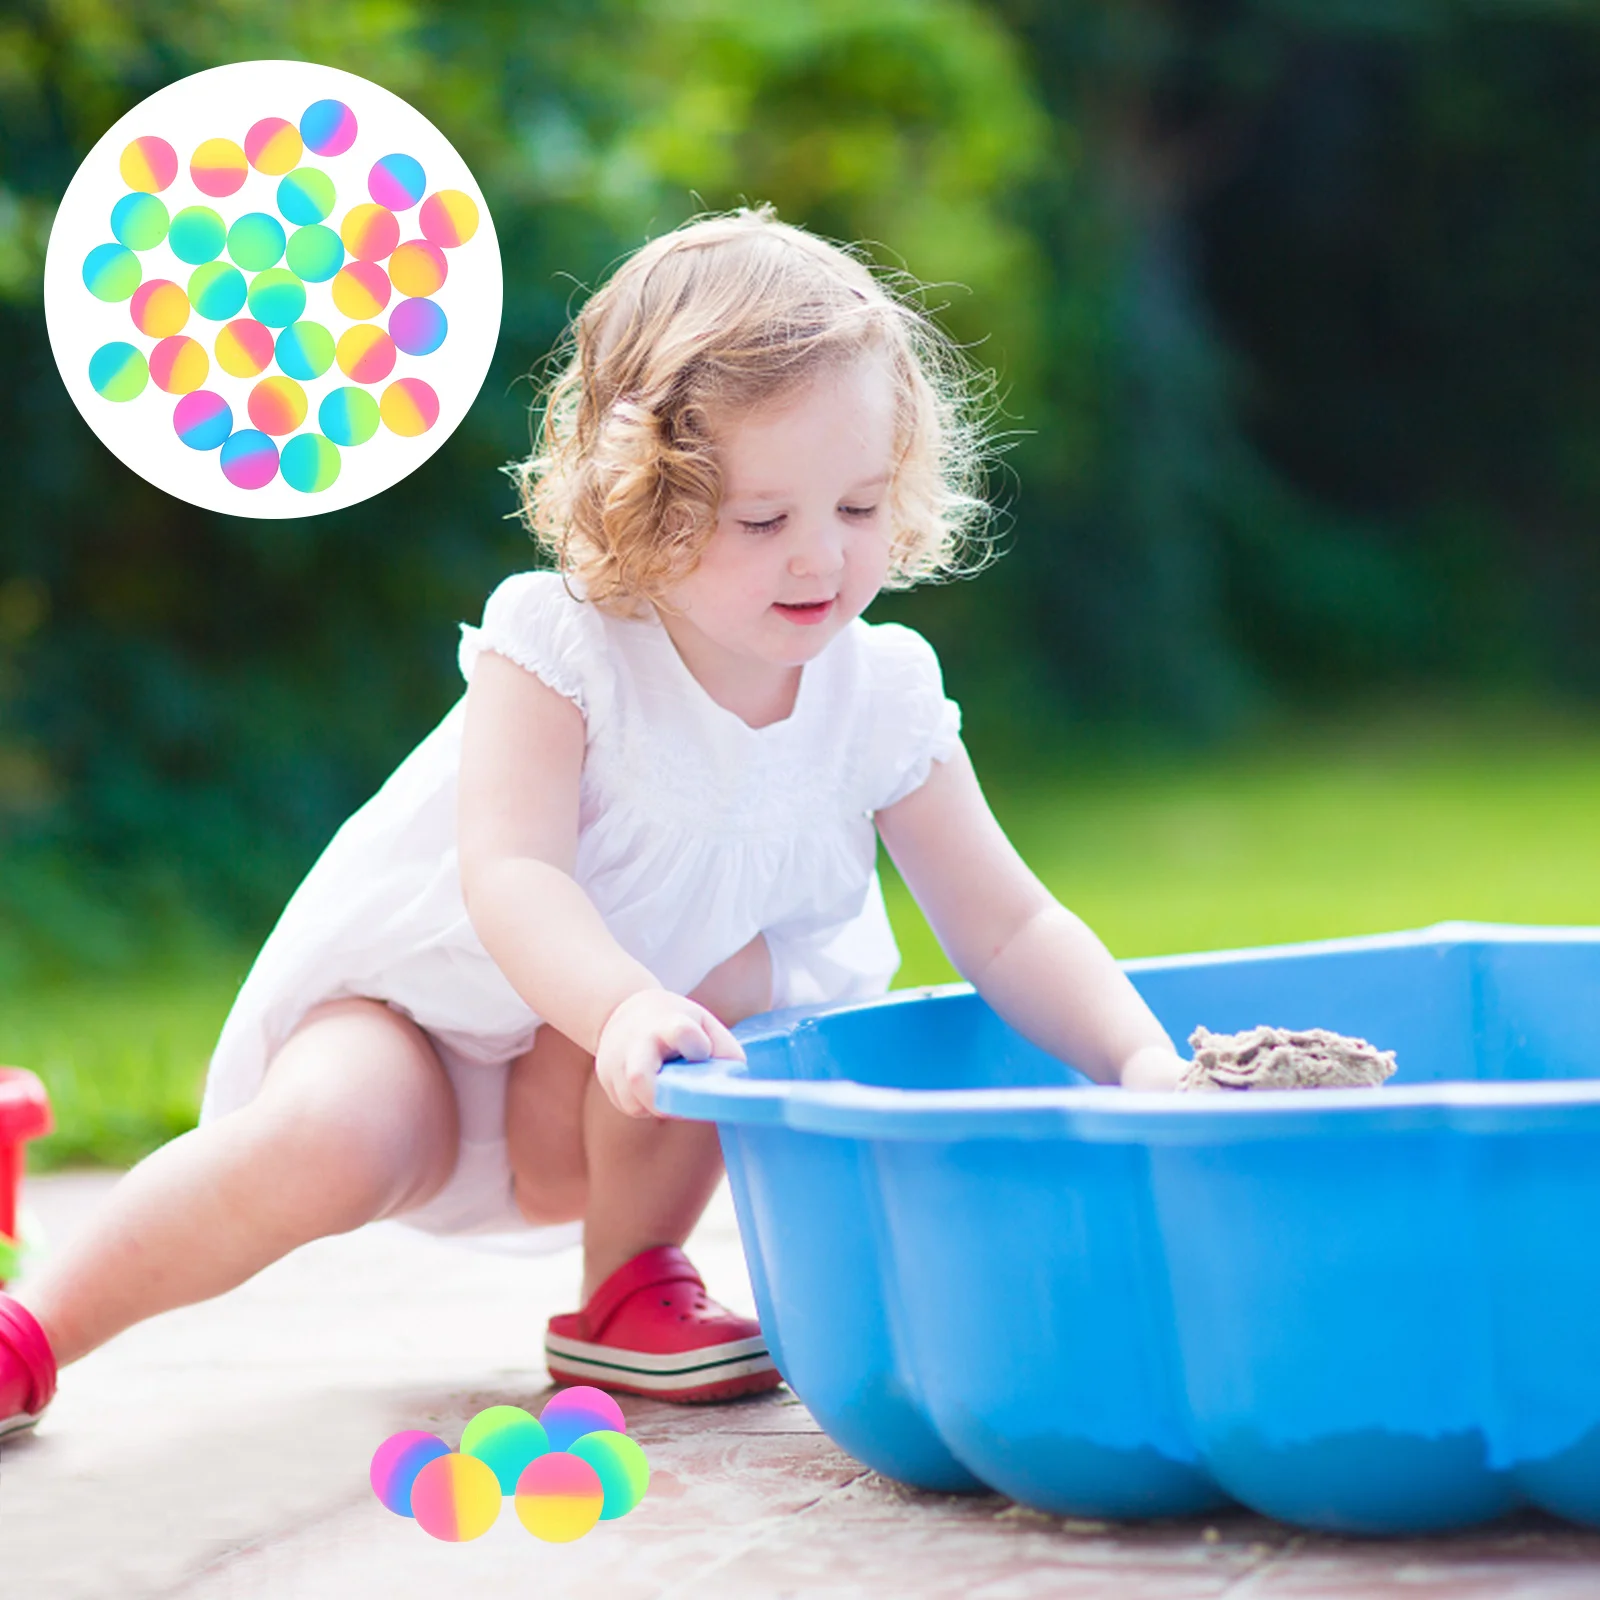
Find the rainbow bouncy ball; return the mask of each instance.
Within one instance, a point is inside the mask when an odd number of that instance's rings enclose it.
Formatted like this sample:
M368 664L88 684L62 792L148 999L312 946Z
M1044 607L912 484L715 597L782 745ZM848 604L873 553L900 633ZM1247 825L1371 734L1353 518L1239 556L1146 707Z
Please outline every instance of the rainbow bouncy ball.
M252 279L248 293L248 305L252 317L269 327L284 328L302 317L306 304L305 286L295 274L283 268L270 268L259 273Z
M427 1462L418 1473L411 1489L412 1513L423 1530L436 1539L453 1542L475 1539L490 1529L499 1514L502 1497L499 1483L490 1467L475 1457L451 1453Z
M319 223L298 227L288 240L286 259L289 270L306 282L323 282L334 277L344 263L345 253L342 241L334 230Z
M341 464L338 450L332 442L318 434L305 433L296 435L284 445L280 459L280 472L291 488L303 493L318 493L330 487L338 478Z
M142 284L133 294L130 301L130 314L135 325L146 337L163 338L180 332L189 321L190 303L184 290L168 280L156 279Z
M253 387L248 398L247 407L251 422L264 434L280 436L292 433L304 422L308 408L308 401L302 386L291 377L276 376L262 380Z
M108 401L121 402L132 400L142 393L148 381L148 366L145 356L136 346L120 341L103 345L90 357L89 380L96 392Z
M387 1509L401 1516L412 1516L411 1498L414 1481L423 1466L435 1459L450 1454L449 1447L436 1435L420 1430L406 1430L390 1436L381 1443L371 1461L369 1476L374 1494Z
M319 156L330 157L338 155L349 149L357 135L357 122L349 106L335 99L323 99L309 106L300 119L299 130L306 147Z
M178 157L172 146L160 137L144 136L134 140L123 150L119 163L119 174L131 190L154 194L165 190L175 178L178 170Z
M227 238L227 229L222 218L215 210L205 206L191 206L180 210L171 221L167 242L174 255L187 264L196 265L215 259L222 251Z
M385 389L379 403L382 420L392 433L405 437L416 437L428 431L437 420L440 408L437 395L430 385L418 378L407 377L396 380Z
M244 149L248 162L266 176L279 176L288 173L297 165L303 152L302 137L294 125L281 118L267 117L256 122L246 134Z
M94 247L85 258L81 275L86 288L98 299L110 303L126 300L139 288L142 276L142 265L131 249L120 243L108 243Z
M388 317L388 330L398 349L408 355L419 357L431 354L442 345L449 329L445 312L430 298L414 298L400 301Z
M443 285L448 274L447 260L441 248L425 240L412 240L398 246L389 260L388 271L394 286L403 296L431 296Z
M357 324L341 334L336 347L336 359L341 371L357 383L371 384L383 381L393 369L396 358L396 347L388 334L369 324Z
M214 198L223 198L233 194L242 186L248 173L248 162L244 151L233 141L223 138L213 138L205 141L196 149L190 163L190 176L195 185L202 193Z
M313 168L298 168L284 177L278 185L276 199L278 209L287 221L298 226L314 225L324 222L331 213L336 200L336 191L332 180L325 173Z
M210 362L204 347L196 340L187 336L179 335L162 339L149 354L150 377L160 389L171 394L185 395L200 388L209 374Z
M278 335L275 350L277 363L281 370L291 378L306 381L314 380L327 371L333 363L335 351L334 337L325 327L313 321L296 321Z
M238 269L223 261L210 261L196 268L188 281L188 298L197 314L208 321L223 322L235 316L245 305L247 292L245 279Z
M546 1542L572 1542L590 1532L599 1520L606 1496L599 1476L589 1462L567 1452L557 1451L541 1456L530 1463L518 1481L514 1503L517 1516L529 1533Z
M399 242L399 222L391 211L377 204L359 204L347 212L340 225L340 234L346 248L352 256L365 261L380 261L391 253Z
M587 1462L595 1471L600 1480L604 1494L604 1502L600 1515L600 1520L612 1520L626 1514L636 1506L647 1491L650 1473L645 1453L637 1443L624 1433L601 1429L585 1435L569 1446L569 1453Z
M173 424L177 435L185 445L198 451L208 451L220 447L231 434L233 421L231 408L221 396L209 390L198 390L181 397L174 411Z
M619 1405L610 1394L593 1386L579 1385L559 1390L545 1405L540 1419L550 1440L552 1451L566 1451L573 1442L589 1432L607 1430L626 1434L626 1423Z
M170 220L167 206L152 194L136 192L122 197L113 208L111 215L111 230L118 242L131 250L140 251L151 249L160 244L167 234Z
M238 266L250 272L258 272L274 266L283 257L286 240L284 230L276 218L260 211L239 217L228 230L226 242L227 252Z
M253 428L235 431L222 446L221 469L228 482L241 489L253 490L266 486L277 474L280 459L277 447L266 434Z
M318 424L323 434L338 446L351 447L367 442L375 435L380 423L379 405L367 391L358 387L341 387L328 392L318 410Z
M515 1494L521 1475L530 1462L548 1452L549 1444L544 1428L530 1413L516 1406L498 1405L476 1413L463 1430L460 1447L462 1453L482 1460L493 1470L504 1494Z
M331 293L336 309L355 322L376 316L388 303L391 293L390 281L383 268L375 263L357 260L349 263L340 269L332 284Z
M218 333L214 346L217 363L229 375L240 378L250 378L259 375L273 360L275 347L272 332L254 319L245 318L232 321Z
M457 190L442 190L428 197L423 203L419 216L419 225L425 239L445 249L458 247L472 238L478 227L479 215L476 203L466 194Z
M404 211L417 204L426 191L426 179L422 165L412 157L401 152L383 156L369 171L368 192L375 203L392 211Z

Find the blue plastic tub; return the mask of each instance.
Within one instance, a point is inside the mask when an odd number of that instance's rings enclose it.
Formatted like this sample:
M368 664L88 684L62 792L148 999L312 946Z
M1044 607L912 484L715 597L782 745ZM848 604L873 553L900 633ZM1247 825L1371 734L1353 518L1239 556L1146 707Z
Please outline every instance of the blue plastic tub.
M1121 963L1181 1050L1193 1027L1322 1026L1397 1051L1398 1075L1377 1090L1146 1096L1094 1085L1012 1033L967 986L901 992L871 1004L770 1014L739 1029L749 1066L673 1064L658 1081L663 1110L717 1122L761 1320L779 1369L833 1440L880 1473L933 1490L994 1489L1048 1512L1123 1518L1187 1514L1235 1499L1265 1514L1312 1527L1377 1534L1484 1522L1528 1501L1576 1521L1600 1526L1600 931L1455 923L1379 937Z

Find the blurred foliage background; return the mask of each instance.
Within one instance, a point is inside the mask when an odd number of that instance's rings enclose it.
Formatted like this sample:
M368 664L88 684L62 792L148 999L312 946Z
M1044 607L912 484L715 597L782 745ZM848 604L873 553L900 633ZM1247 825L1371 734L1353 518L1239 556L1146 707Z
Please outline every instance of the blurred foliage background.
M0 421L7 503L0 524L0 992L12 995L0 1057L43 1051L75 1007L60 985L189 969L209 971L208 1033L252 950L328 837L456 698L455 631L505 573L533 563L501 465L528 449L531 381L568 316L626 253L698 211L758 202L932 284L927 304L998 378L1008 446L994 483L1007 555L978 579L879 602L936 642L983 771L1049 865L1058 844L1081 909L1119 954L1400 925L1501 849L1543 852L1520 880L1549 886L1551 920L1600 921L1591 830L1600 664L1600 7L1577 0L642 0L7 0L0 12ZM467 158L491 203L505 259L506 313L494 367L465 425L403 488L341 512L291 523L228 519L173 501L124 469L83 425L57 375L45 335L40 274L52 215L75 167L111 122L155 89L210 65L265 56L319 60L378 81L422 109ZM1364 757L1309 730L1362 726L1360 708L1399 705L1385 748L1413 778L1363 789ZM1416 897L1338 900L1376 842L1388 876L1423 871ZM1494 741L1425 708L1496 705ZM1437 819L1423 797L1466 793L1482 829ZM1488 894L1439 914L1528 916L1526 902ZM1310 919L1247 915L1296 888ZM164 1000L134 983L122 1027ZM1560 771L1559 821L1531 815ZM1120 775L1132 751L1152 760L1142 790ZM913 936L912 978L943 971ZM1179 819L1171 856L1151 804ZM1312 769L1337 780L1300 806ZM1309 766L1260 757L1289 741ZM1230 918L1171 911L1230 902ZM1276 824L1296 850L1261 845Z

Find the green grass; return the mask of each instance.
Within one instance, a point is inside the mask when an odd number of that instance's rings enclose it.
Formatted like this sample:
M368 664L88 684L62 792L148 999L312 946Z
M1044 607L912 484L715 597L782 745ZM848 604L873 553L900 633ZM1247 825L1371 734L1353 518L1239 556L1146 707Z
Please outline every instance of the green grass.
M1118 957L1240 947L1395 930L1449 919L1600 925L1600 720L1515 709L1466 715L1431 711L1314 725L1197 758L1080 759L1056 750L1054 775L1009 783L990 776L991 801L1025 857L1061 900L1084 918ZM27 993L0 994L0 1060L36 1070L48 1085L60 1131L30 1149L35 1170L88 1161L126 1164L193 1123L208 1054L252 953L227 951L200 967L150 980L82 981ZM891 870L884 885L904 958L900 984L943 982L955 976Z

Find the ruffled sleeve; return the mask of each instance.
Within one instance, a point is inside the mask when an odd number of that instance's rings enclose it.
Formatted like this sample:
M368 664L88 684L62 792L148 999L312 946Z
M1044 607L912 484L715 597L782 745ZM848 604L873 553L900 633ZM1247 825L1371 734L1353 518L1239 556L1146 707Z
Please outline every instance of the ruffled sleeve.
M588 720L601 711L606 700L607 665L601 639L602 624L587 602L570 594L560 574L547 571L517 573L503 581L487 599L481 627L462 623L458 660L463 677L469 682L480 653L488 649L516 663L577 705Z
M877 811L893 805L925 783L934 762L950 759L960 742L961 718L960 705L945 696L940 665L932 646L917 632L901 625L884 623L872 627L879 748L885 758L878 774L878 796L870 809Z

